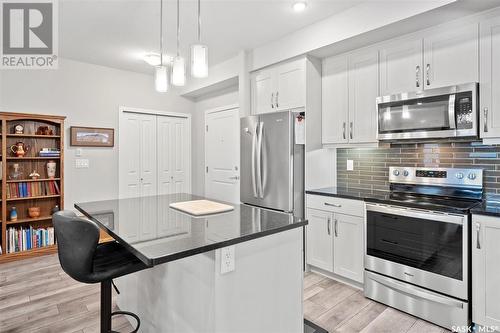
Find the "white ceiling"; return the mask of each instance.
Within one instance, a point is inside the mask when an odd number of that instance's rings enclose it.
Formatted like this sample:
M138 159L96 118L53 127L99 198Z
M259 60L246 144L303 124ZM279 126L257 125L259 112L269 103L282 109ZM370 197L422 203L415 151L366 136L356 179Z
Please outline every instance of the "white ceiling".
M141 56L146 52L159 50L159 12L160 0L60 0L59 7L59 41L60 55L66 58L133 71L151 73L152 69L142 61ZM234 56L242 49L251 49L281 37L303 27L352 7L361 2L356 0L308 0L309 6L303 13L294 13L291 7L293 0L201 0L202 8L202 39L209 47L209 59L211 66ZM188 58L189 44L196 42L197 0L181 0L181 53ZM164 0L164 7L166 51L170 55L175 54L176 40L175 34L176 16L176 0Z

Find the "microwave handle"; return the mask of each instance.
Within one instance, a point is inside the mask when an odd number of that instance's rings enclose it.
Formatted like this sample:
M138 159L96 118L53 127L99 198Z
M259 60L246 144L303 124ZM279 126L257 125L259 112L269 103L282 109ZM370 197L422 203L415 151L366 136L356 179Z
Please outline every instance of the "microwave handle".
M455 109L455 102L456 96L455 94L451 94L449 97L448 113L449 119L449 125L450 129L456 129Z

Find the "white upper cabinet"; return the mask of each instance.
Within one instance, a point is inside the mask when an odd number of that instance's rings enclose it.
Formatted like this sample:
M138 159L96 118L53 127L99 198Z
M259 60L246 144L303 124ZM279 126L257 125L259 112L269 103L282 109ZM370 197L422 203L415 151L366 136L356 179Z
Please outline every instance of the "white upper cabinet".
M323 144L329 144L348 143L347 135L348 113L348 60L347 56L343 55L338 57L333 57L323 60L322 68L323 72L322 81L322 140Z
M384 96L393 94L406 92L423 89L423 41L420 39L398 40L384 47L380 51L380 95Z
M252 109L254 114L271 112L274 111L274 94L275 82L274 71L271 69L266 69L253 74L252 73L251 82Z
M424 86L426 89L479 81L479 57L478 24L475 23L456 28L451 28L443 29L434 33L428 33L428 36L424 38Z
M348 135L350 143L365 143L376 142L376 130L377 126L376 122L377 118L376 105L375 101L379 94L378 81L378 52L374 49L369 49L353 54L349 57L349 67L348 71L349 81L349 118Z
M480 82L480 132L482 138L500 138L500 16L480 23L480 49L481 53L480 70L481 77Z
M251 78L251 89L252 113L257 114L290 109L292 108L305 107L306 95L306 79L305 75L306 63L305 58L301 58L287 63L281 64L252 73Z
M495 217L477 215L473 215L472 234L472 320L477 324L490 327L495 326L500 326L500 289L498 285L500 278L500 248L498 244L500 237L500 219Z
M275 94L275 106L278 111L305 106L306 97L305 63L304 59L299 59L276 67L276 78L277 84Z

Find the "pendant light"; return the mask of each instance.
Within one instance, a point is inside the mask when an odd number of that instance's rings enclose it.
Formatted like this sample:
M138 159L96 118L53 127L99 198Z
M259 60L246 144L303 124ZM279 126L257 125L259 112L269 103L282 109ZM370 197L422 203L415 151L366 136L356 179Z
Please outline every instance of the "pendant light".
M208 46L201 44L201 8L200 4L201 0L198 0L198 43L191 46L191 75L196 78L204 78L208 76Z
M179 0L177 0L177 56L173 59L172 72L172 84L176 86L184 86L186 79L186 68L185 59L180 56L180 35L179 4Z
M155 87L156 91L161 92L168 92L168 71L167 67L163 64L163 0L160 0L160 65L155 67Z

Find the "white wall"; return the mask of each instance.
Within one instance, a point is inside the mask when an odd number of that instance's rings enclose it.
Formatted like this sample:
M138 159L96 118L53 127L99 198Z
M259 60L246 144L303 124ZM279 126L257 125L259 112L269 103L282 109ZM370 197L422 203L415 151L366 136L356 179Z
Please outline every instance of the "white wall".
M212 109L229 105L237 104L239 96L238 91L238 87L235 86L208 96L203 97L196 101L195 106L195 110L192 116L192 173L193 177L192 182L192 190L194 194L204 195L205 191L204 185L205 169L205 163L204 159L205 149L204 137L205 115L205 111Z
M125 71L69 60L61 59L57 70L18 70L0 71L0 111L63 115L66 116L65 165L65 208L72 209L75 202L114 198L118 195L118 110L119 106L155 109L176 112L191 113L194 109L194 103L177 95L174 91L164 94L157 93L154 89L153 76ZM115 148L83 148L83 157L90 160L90 169L75 169L75 148L69 146L69 126L115 127Z

